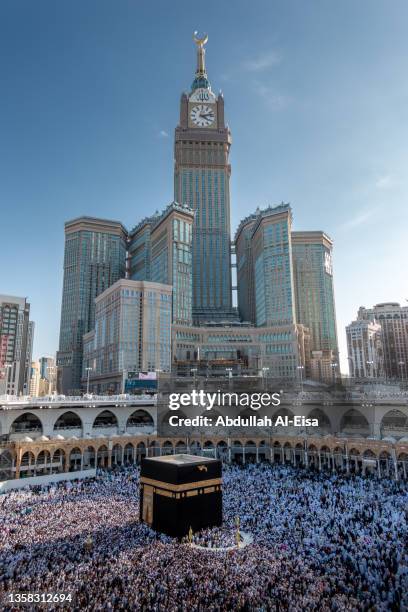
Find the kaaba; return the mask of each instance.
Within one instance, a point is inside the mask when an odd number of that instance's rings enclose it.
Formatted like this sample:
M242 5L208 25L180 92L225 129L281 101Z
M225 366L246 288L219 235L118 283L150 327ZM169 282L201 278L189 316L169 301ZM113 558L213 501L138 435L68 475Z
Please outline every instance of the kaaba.
M177 454L143 459L141 465L140 492L140 520L148 524L155 530L174 537L183 537L189 533L190 527L194 532L207 527L218 526L222 524L222 469L220 460L184 454Z

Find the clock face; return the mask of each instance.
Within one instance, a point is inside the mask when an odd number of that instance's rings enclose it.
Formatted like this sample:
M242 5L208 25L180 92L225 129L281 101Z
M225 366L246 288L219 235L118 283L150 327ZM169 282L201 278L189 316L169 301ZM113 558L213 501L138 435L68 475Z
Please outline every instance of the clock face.
M190 116L192 123L199 127L207 127L211 125L215 120L215 116L214 111L212 107L204 104L198 104L191 109Z

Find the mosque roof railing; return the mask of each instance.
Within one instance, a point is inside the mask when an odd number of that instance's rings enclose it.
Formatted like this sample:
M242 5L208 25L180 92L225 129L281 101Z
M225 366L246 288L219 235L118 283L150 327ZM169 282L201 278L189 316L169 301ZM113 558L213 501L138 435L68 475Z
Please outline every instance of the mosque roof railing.
M240 233L246 225L252 222L256 223L256 225L264 218L272 214L277 214L281 212L287 211L291 211L290 203L281 202L281 204L273 206L274 205L270 205L262 209L258 207L255 212L242 219L235 233L234 242L236 242L238 238ZM255 227L253 227L252 234L255 229Z
M186 205L173 201L164 208L161 212L157 211L152 215L143 219L129 232L130 238L131 238L146 225L151 225L153 230L171 211L176 211L189 214L194 218L195 212L193 209Z
M132 395L128 394L112 395L100 395L91 394L82 396L73 396L57 395L41 397L21 396L4 395L0 397L0 409L4 410L19 409L24 409L37 407L48 408L55 408L76 405L84 407L94 407L106 405L115 405L119 406L128 405L155 405L157 400L156 395Z

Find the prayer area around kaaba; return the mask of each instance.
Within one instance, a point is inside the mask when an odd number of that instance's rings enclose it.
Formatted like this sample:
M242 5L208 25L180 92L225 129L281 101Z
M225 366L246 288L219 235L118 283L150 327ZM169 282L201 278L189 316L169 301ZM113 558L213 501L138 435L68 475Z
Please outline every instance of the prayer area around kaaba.
M140 520L146 523L156 530L174 537L181 537L186 536L191 528L193 532L207 527L218 526L222 524L222 465L220 460L182 454L143 459L141 466L140 491Z

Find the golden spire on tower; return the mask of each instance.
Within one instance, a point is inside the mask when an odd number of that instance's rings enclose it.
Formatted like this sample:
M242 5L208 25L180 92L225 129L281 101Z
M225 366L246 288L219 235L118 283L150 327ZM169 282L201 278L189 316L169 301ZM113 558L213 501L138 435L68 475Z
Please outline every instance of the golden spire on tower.
M205 51L204 46L208 40L208 36L206 33L202 38L198 37L198 31L194 31L193 35L193 39L197 46L197 67L196 76L206 76L205 61Z

